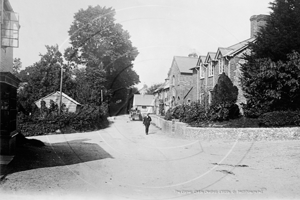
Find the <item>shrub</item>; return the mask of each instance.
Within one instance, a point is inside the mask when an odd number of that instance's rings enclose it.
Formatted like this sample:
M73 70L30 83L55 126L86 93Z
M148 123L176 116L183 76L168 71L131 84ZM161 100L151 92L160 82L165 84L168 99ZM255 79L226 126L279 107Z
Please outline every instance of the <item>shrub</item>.
M191 125L191 124L195 125L202 122L207 121L207 117L205 107L199 103L193 102L192 104L185 107L184 119L183 117L182 121Z
M19 129L24 136L28 136L41 135L52 133L59 129L66 133L76 132L91 131L103 128L108 126L107 113L107 105L96 106L84 105L79 112L75 113L63 113L60 115L48 115L48 117L43 119L41 118L34 118L22 115L18 115Z
M299 126L300 124L300 112L294 111L276 111L272 112L269 112L264 114L259 117L259 122L261 126L272 127L292 126Z
M238 88L235 86L233 84L229 77L224 73L219 76L218 81L213 90L212 97L212 103L209 109L208 115L210 120L215 121L223 121L225 120L237 118L239 115L239 110L237 106L235 103L237 99L238 93Z

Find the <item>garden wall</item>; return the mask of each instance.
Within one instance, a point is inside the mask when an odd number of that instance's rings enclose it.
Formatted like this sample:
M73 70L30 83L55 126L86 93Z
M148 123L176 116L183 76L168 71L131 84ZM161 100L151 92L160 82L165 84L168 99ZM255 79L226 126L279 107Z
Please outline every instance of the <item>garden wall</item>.
M267 140L293 140L300 139L300 127L273 128L215 128L211 127L207 128L202 128L190 127L186 124L181 122L175 121L168 121L158 116L154 115L150 117L152 117L152 123L154 124L164 132L170 135L177 136L194 139L205 140L209 141L212 140L222 139L235 140L237 139L243 141L249 141L256 140L254 141Z

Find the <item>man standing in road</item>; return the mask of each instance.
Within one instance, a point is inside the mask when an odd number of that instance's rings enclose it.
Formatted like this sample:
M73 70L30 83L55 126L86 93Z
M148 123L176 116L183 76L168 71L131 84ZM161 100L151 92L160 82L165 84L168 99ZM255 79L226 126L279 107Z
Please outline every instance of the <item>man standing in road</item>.
M148 134L149 128L151 120L152 120L150 116L149 117L149 113L147 113L147 114L143 119L143 123L145 126L145 130L147 136Z

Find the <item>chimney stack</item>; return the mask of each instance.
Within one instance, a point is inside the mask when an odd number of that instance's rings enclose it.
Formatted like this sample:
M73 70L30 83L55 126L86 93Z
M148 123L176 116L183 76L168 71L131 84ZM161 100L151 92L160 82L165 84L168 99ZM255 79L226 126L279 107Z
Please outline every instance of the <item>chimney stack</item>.
M260 28L265 26L267 22L267 20L269 16L270 15L266 15L260 14L262 15L255 15L251 16L250 20L251 24L251 32L250 34L251 38L254 37L256 37L258 32L260 31Z

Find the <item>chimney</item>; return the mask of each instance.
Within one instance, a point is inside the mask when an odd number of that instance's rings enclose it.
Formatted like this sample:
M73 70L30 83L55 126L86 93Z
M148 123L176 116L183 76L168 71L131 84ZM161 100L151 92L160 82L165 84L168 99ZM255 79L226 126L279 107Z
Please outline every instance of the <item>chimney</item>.
M267 22L267 20L269 16L270 15L266 15L260 14L262 15L255 15L251 16L250 20L251 24L251 32L250 34L251 38L254 37L256 37L258 32L260 31L260 28L265 26Z

